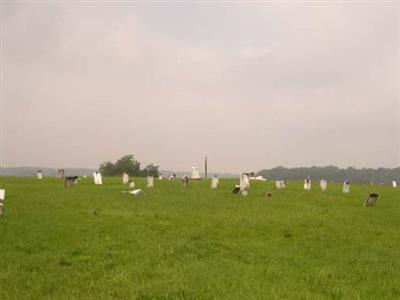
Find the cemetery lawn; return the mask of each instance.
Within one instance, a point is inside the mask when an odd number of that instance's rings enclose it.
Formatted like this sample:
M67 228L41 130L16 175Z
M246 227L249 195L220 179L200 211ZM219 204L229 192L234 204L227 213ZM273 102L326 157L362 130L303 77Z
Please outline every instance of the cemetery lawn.
M65 189L60 179L50 178L45 179L0 177L0 188L6 188L5 214L0 220L0 299L192 299L400 299L400 190L385 186L352 185L350 194L341 194L341 184L329 184L327 192L322 193L314 182L312 191L303 191L301 182L288 182L286 190L276 190L273 182L252 181L249 196L232 195L230 191L238 180L222 179L218 190L210 190L210 180L192 181L189 190L182 189L180 181L156 181L153 190L146 190L144 179L136 179L136 186L145 189L146 195L136 197L120 192L127 189L118 178L103 178L104 186L94 186L92 178L82 179L73 189ZM376 208L364 208L363 204L368 192L377 192L379 197ZM272 192L271 199L264 196L267 190Z

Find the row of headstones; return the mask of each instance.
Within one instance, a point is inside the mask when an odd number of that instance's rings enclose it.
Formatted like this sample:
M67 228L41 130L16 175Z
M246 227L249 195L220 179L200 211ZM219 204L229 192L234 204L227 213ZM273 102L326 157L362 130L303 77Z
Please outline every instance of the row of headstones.
M275 183L275 185L277 189L282 189L286 188L286 182L283 180L277 180ZM320 187L321 191L325 192L327 189L328 185L328 181L324 179L321 179L320 182ZM343 190L342 188L343 193L349 193L350 191L350 181L346 180L343 184ZM311 179L307 179L305 180L304 181L304 190L311 190Z
M233 188L232 193L238 194L240 192L243 196L247 196L250 188L250 179L249 174L245 173L240 177L240 181L239 185L235 185L234 190ZM364 207L375 206L376 202L378 198L378 194L374 193L369 193L368 197L364 203ZM350 181L346 180L343 184L343 190L342 188L343 193L350 193ZM282 189L286 187L286 182L283 180L277 180L275 183L277 189ZM321 191L326 191L328 184L327 180L321 178L320 185ZM304 190L311 190L311 179L307 178L304 182ZM397 188L397 182L393 180L392 184L394 188ZM272 193L268 192L266 195L267 197L271 197Z
M275 185L277 189L282 189L286 187L286 184L284 180L277 180L275 183ZM324 179L321 179L320 182L320 187L321 191L326 191L328 186L328 181ZM346 180L343 184L343 190L342 188L343 193L349 193L350 191L350 181ZM308 179L304 180L304 189L307 190L311 190L311 179ZM397 188L397 183L396 181L392 181L392 186L393 188Z
M245 191L247 184L249 187L249 181L251 178L248 173L244 173L241 177L240 182L241 182L240 187L241 185ZM96 185L102 185L102 177L101 173L97 171L93 173L94 181ZM326 179L320 179L320 185L321 191L326 191L328 183ZM308 178L304 180L304 190L311 190L311 179ZM285 188L286 184L284 180L276 180L276 188L281 189ZM350 192L350 181L346 180L343 185L343 192L346 193ZM216 174L212 180L211 188L217 188L219 180ZM123 183L126 184L130 183L129 175L123 172L122 179ZM57 177L64 178L64 173L65 175L64 169L59 169L58 172ZM148 176L148 186L153 187L154 185L153 181L153 177ZM37 172L37 179L43 179L43 173L40 169ZM167 179L172 180L176 178L176 174L171 174ZM392 181L392 187L395 188L398 186L396 181ZM163 179L163 175L159 175L159 180ZM134 182L132 185L134 186Z

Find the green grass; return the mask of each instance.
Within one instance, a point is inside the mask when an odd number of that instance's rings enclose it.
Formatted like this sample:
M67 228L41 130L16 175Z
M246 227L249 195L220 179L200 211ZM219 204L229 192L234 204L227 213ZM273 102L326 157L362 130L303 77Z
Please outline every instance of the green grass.
M312 191L302 191L302 182L289 182L286 190L275 190L273 182L251 182L250 196L231 195L230 191L237 180L220 180L219 190L211 190L209 180L193 182L188 190L182 190L180 181L155 181L155 188L138 197L121 193L125 188L119 178L104 178L104 186L95 186L90 178L84 179L73 189L65 189L61 181L53 178L43 179L1 177L0 188L6 188L5 214L0 220L0 299L252 299L400 299L400 189L354 184L350 194L341 194L341 184L330 184L327 192L322 193L315 183ZM379 192L379 199L375 208L366 208L362 206L368 192ZM136 179L137 186L144 187L144 179ZM272 198L264 197L266 191L272 191Z

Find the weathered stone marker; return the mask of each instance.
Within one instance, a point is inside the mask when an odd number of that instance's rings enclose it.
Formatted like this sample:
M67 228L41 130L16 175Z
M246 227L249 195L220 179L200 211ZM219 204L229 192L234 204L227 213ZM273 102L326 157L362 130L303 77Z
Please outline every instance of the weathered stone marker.
M308 178L304 180L304 189L307 190L311 190L311 180L312 179Z
M243 196L247 196L249 191L250 185L250 178L248 173L243 173L241 177L240 178L240 190Z
M327 189L328 184L327 180L323 179L321 179L320 182L320 188L322 192L325 192Z
M364 207L371 207L375 206L377 200L379 195L375 193L369 193L369 195L367 199L364 204Z
M65 170L63 169L58 169L57 174L57 178L59 178L64 179L65 175Z
M128 174L124 172L122 176L122 180L123 184L128 184L129 182L129 175Z
M43 174L42 170L37 170L37 179L41 179L40 180L43 178Z
M130 179L128 185L130 188L134 188L135 186L135 182L131 180Z
M102 176L100 172L96 171L97 172L93 172L94 182L97 185L102 185Z
M349 193L350 191L350 182L351 181L348 180L344 181L343 186L343 190L342 188L343 193Z
M213 179L212 177L211 185L211 189L216 189L218 188L219 180L218 176L216 175L214 175Z
M154 186L154 181L153 176L147 176L147 188L153 188Z
M78 183L78 176L68 176L64 178L64 187L66 188L70 187L71 188L76 184Z
M287 186L286 185L284 180L277 180L275 183L276 188L279 189L283 189Z
M189 177L186 175L185 174L182 178L182 184L184 188L188 188L189 186Z
M3 201L5 198L5 189L0 189L0 201Z

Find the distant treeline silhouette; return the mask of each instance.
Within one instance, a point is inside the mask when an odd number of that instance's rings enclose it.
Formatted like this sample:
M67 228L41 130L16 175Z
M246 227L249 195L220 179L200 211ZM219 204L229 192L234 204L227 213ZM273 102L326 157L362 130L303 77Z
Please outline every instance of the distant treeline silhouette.
M374 184L384 183L389 184L394 180L400 183L400 167L391 169L389 168L380 168L376 169L368 168L357 169L352 167L342 169L335 166L317 167L316 166L310 167L306 167L288 168L280 166L272 169L263 169L256 174L266 177L268 179L303 180L309 176L312 180L317 180L321 178L336 182L342 182L345 180L350 180L351 182L366 183L376 183Z

